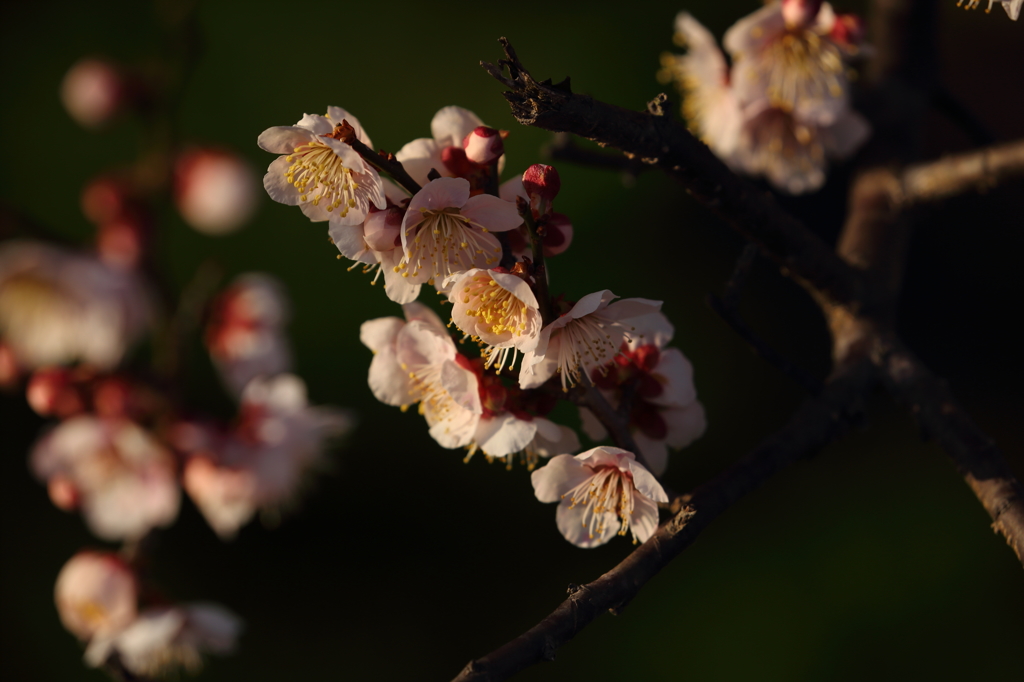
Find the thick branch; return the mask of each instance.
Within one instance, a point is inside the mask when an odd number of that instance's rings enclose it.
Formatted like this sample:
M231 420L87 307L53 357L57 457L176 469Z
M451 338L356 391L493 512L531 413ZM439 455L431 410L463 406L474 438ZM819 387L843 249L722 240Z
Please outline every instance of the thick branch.
M873 369L866 363L859 363L830 382L818 398L809 400L800 407L788 424L718 477L694 491L692 495L677 499L675 507L681 507L653 536L614 568L593 582L572 590L569 597L538 625L490 654L469 663L457 678L456 682L494 682L505 679L535 662L553 659L556 651L607 609L618 614L648 581L697 538L701 531L723 512L774 474L803 458L813 455L843 432L857 412L858 402L870 383Z
M509 89L504 95L519 123L556 132L569 132L621 150L663 170L679 180L695 198L715 212L734 228L757 243L793 277L816 290L833 302L857 307L864 299L864 281L821 240L780 207L771 195L759 190L730 171L706 146L668 116L627 110L570 91L568 83L538 82L523 68L508 40L501 38L507 58L496 65L481 63L484 68ZM507 67L509 75L505 76L501 67Z
M899 193L892 198L902 207L932 203L975 191L984 191L1009 182L1024 180L1024 139L1013 142L986 148L968 153L950 156L928 163L919 164L908 167L899 176L899 182L893 189Z
M1003 535L1020 560L1024 564L1024 489L1014 476L1002 454L991 440L958 405L945 382L935 376L908 350L897 341L891 341L878 357L886 383L895 396L908 404L928 435L943 447L992 519L994 530Z

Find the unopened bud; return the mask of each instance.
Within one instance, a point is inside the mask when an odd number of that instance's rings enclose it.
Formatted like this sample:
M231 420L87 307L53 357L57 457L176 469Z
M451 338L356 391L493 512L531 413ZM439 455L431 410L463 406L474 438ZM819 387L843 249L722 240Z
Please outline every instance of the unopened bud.
M236 231L251 218L257 205L258 192L256 178L251 169L241 158L231 152L209 149L198 149L183 154L178 160L175 170L175 198L177 207L185 221L196 230L207 235L223 235Z
M459 147L451 146L443 149L441 153L441 158L445 167L453 176L466 178L477 171L476 166L467 158L465 149Z
M89 182L83 190L80 199L81 209L86 218L93 223L98 225L112 221L124 215L128 209L129 200L126 189L123 183L111 177L98 177Z
M111 377L100 381L96 386L93 392L93 406L97 415L111 418L122 417L129 414L132 400L132 388L123 378Z
M20 379L21 373L14 352L7 345L0 342L0 388L12 388L17 384Z
M392 250L400 245L400 234L405 211L395 207L379 210L371 207L363 228L363 239L372 250L379 252L386 252Z
M534 164L527 169L523 176L523 186L530 199L530 204L537 218L550 213L551 203L558 193L561 185L559 175L556 169L552 166L540 164Z
M860 16L852 14L839 14L836 18L831 30L830 35L833 40L838 43L853 47L859 46L863 43L865 36L865 28L863 19Z
M66 417L82 411L84 407L83 401L73 382L70 371L64 368L49 368L36 371L32 376L26 389L26 400L35 412L41 416L55 416Z
M484 126L479 126L463 139L463 147L468 160L481 165L488 165L497 161L504 152L503 139L499 132L495 129Z
M54 505L63 511L71 512L78 508L81 500L80 492L71 479L63 475L57 474L50 478L47 482L47 491L50 498Z
M97 250L100 257L106 264L123 269L131 269L138 265L143 254L145 238L144 228L140 219L127 216L123 216L113 221L100 225L97 236Z
M83 59L72 66L65 76L61 85L61 99L70 116L78 123L87 128L97 128L112 120L122 109L126 100L126 89L123 78L116 67L108 62L96 59Z
M781 11L787 27L792 28L805 28L810 26L814 21L817 16L822 4L822 0L783 0Z

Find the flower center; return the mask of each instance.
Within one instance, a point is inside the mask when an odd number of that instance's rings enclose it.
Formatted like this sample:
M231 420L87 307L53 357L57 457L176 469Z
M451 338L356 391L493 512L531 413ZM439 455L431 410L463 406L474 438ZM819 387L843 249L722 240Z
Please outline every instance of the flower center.
M501 249L494 237L489 234L487 229L462 215L457 207L448 207L441 209L420 209L423 219L411 229L415 231L415 237L407 241L407 248L402 262L395 269L395 273L404 270L403 277L418 277L422 270L426 270L431 278L443 280L453 273L466 271L476 266L480 261L489 266L496 262Z
M285 172L285 179L298 190L301 202L311 201L315 207L324 204L328 213L338 208L340 216L345 217L349 210L357 205L356 191L360 186L355 180L351 169L347 168L331 147L318 140L296 147L286 160L291 164Z
M563 391L567 391L569 386L574 386L581 381L582 369L586 370L590 367L603 365L610 361L619 351L622 336L617 334L617 343L605 329L609 326L618 326L618 322L609 322L593 314L570 321L561 331L561 342L559 347L557 372L561 374Z
M408 366L403 364L401 369L408 370L412 386L412 392L419 402L419 411L431 425L443 421L458 405L441 383L441 364L424 365L416 371L409 370Z
M592 476L562 496L570 499L570 509L578 505L584 507L581 522L582 526L588 529L590 538L601 537L605 532L609 514L613 514L621 519L621 524L617 534L624 536L629 529L630 518L634 508L633 485L617 467L602 467Z
M841 52L834 43L808 30L788 31L777 40L771 41L767 47L767 54L762 57L759 70L767 80L767 94L772 105L790 112L799 103L813 102L842 96L844 92L839 80L844 68Z
M473 301L477 308L465 310L467 315L479 319L490 333L497 335L509 333L514 336L522 334L526 330L528 307L509 291L500 286L497 281L483 273L474 277L463 287L463 302L467 304Z

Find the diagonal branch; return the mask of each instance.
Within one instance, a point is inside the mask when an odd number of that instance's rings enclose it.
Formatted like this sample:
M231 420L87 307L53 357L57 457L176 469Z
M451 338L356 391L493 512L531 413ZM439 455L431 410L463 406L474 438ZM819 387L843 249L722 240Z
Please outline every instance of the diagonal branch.
M536 81L522 65L508 41L502 37L501 42L507 58L495 65L480 63L486 70L509 89L504 95L519 123L556 132L569 132L592 140L603 146L612 146L661 169L679 180L697 200L712 210L735 229L756 242L793 277L836 303L856 307L866 299L864 279L833 252L825 243L779 206L772 196L735 175L700 141L666 115L628 110L570 91L568 81L558 84Z
M985 191L1013 181L1024 181L1024 139L1013 142L989 147L968 153L949 156L927 163L917 164L906 168L899 175L898 194L892 198L902 208L932 203L976 191Z
M932 374L910 351L892 339L878 356L886 384L896 397L908 404L928 435L943 447L992 519L993 530L1003 535L1020 560L1024 564L1024 489L1014 476L1002 454L991 440L958 405L945 382Z
M570 595L545 619L525 633L484 657L470 662L454 682L498 682L536 662L553 659L557 649L570 640L604 611L620 612L649 580L695 540L703 529L733 504L775 474L800 460L814 454L841 434L858 414L860 398L870 386L874 372L869 362L859 362L849 366L831 380L820 396L805 402L784 427L718 477L686 496L677 499L673 506L678 510L653 536L614 568L593 582L570 590Z

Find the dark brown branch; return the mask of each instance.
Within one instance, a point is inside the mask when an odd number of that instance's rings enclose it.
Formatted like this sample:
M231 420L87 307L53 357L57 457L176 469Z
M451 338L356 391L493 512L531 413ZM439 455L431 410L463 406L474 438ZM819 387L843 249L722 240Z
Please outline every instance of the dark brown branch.
M1004 536L1020 561L1024 564L1024 489L1014 476L1002 454L992 441L957 404L946 382L933 375L914 355L897 341L890 341L877 357L886 383L895 396L909 405L928 436L936 440L948 454L993 521L992 528Z
M804 403L786 426L715 479L674 502L675 513L654 535L618 565L593 582L571 590L569 597L538 625L484 657L470 662L456 678L456 682L495 682L506 679L520 670L542 660L553 660L557 649L570 640L603 612L620 613L646 583L698 537L701 531L724 511L773 475L800 460L814 454L843 432L858 410L858 401L870 384L872 373L868 363L858 363L830 382L820 396Z
M590 167L621 172L632 178L651 167L635 158L630 158L618 153L607 153L583 148L576 144L573 137L566 133L556 133L551 141L542 148L542 152L552 161L564 161Z
M932 162L919 164L908 167L898 176L899 184L894 186L894 191L899 193L892 198L902 207L932 203L975 191L985 191L1010 182L1024 180L1024 139L968 153L948 156Z
M865 281L824 243L778 205L774 198L732 173L706 146L668 116L628 110L571 92L567 83L537 82L525 69L506 39L501 41L507 58L495 65L480 63L486 70L509 89L504 95L519 123L556 132L569 132L594 141L603 146L612 146L661 169L679 180L698 201L707 206L735 229L756 242L794 278L818 291L832 302L857 307L865 298Z
M409 175L402 164L392 154L384 152L375 152L352 135L344 140L369 163L379 171L385 172L396 182L413 196L423 188Z

